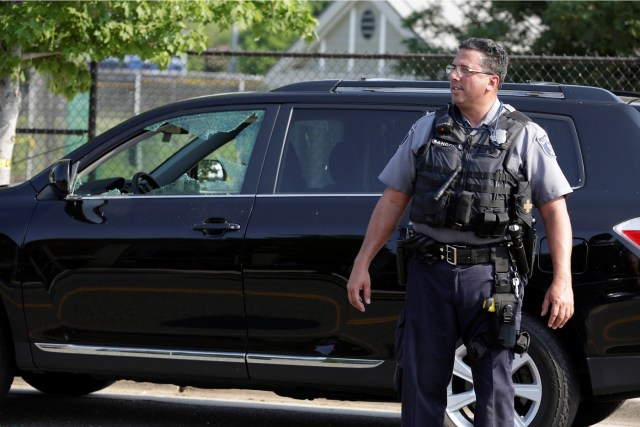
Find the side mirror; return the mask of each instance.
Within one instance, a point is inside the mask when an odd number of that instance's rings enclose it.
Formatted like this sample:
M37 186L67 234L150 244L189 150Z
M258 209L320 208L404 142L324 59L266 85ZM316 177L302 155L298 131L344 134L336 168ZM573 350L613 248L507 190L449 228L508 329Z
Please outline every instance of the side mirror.
M73 166L70 159L62 159L53 165L50 171L49 178L49 182L58 196L62 197L66 197L72 194L74 189L73 186L75 182L77 169L77 163Z
M227 181L227 174L225 169L221 162L217 160L203 159L198 163L197 172L197 179L201 180L212 181Z

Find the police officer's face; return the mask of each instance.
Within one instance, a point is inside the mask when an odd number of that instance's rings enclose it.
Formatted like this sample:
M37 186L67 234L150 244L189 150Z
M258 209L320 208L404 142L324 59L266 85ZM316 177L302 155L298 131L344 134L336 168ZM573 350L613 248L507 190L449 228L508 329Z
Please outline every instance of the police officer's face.
M460 49L453 61L453 65L458 66L465 66L472 71L466 74L460 71L459 67L452 71L449 75L450 85L453 102L461 108L468 107L475 107L480 103L487 99L486 95L490 92L497 93L497 85L499 81L499 76L486 74L477 71L488 72L481 64L484 55L478 51L469 49Z

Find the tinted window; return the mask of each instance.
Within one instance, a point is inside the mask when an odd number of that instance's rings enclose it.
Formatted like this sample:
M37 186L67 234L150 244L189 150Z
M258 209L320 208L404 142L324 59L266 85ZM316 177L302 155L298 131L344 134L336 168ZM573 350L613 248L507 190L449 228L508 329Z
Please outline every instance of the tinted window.
M381 193L385 188L377 177L402 141L404 136L414 122L424 114L420 111L376 110L343 110L295 109L292 114L278 180L277 192L284 193L300 192L323 193Z
M528 114L532 119L546 131L557 157L558 162L562 170L572 187L577 188L584 185L584 170L581 153L576 131L572 120L566 117L536 114Z

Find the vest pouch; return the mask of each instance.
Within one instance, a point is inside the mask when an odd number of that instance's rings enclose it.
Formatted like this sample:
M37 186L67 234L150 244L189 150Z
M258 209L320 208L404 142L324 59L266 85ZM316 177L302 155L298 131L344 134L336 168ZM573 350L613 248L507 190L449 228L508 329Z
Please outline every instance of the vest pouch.
M447 191L437 200L434 199L436 192L427 192L420 196L415 195L411 206L410 219L415 223L425 224L434 227L443 227L447 225L447 221L449 206L453 193L452 191Z
M495 226L497 221L497 214L493 212L485 212L484 214L480 214L480 220L475 233L478 237L485 238L491 237Z
M454 219L454 223L452 224L452 228L460 230L466 229L470 222L473 204L473 193L468 191L463 191L459 197L456 208Z
M480 215L480 219L475 232L476 236L483 238L495 238L504 236L505 233L509 224L509 215L505 213L484 212L486 213Z
M492 237L501 237L505 235L507 228L509 224L509 217L508 213L504 212L504 213L497 214L497 221L494 228L493 232Z

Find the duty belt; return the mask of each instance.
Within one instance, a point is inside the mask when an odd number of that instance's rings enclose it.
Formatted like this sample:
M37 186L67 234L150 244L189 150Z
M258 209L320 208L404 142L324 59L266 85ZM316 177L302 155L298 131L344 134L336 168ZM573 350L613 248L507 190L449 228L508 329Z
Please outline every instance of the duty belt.
M492 261L492 254L494 253L495 247L475 247L445 244L436 242L432 242L434 243L423 249L423 251L442 260L443 260L452 265L467 264L474 264L487 263Z

